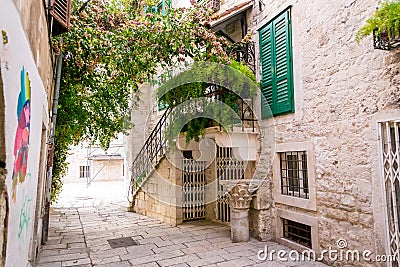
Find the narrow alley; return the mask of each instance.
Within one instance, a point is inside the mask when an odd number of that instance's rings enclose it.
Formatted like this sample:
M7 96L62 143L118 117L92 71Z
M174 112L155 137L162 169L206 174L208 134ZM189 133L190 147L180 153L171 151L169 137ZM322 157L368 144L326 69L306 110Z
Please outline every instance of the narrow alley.
M49 238L40 255L38 266L42 267L75 266L278 266L326 266L316 262L264 261L258 260L257 253L267 245L268 251L284 249L289 252L288 248L273 242L261 242L253 239L245 243L232 243L230 239L230 230L228 226L205 221L196 221L172 227L142 215L125 211L122 206L123 198L112 189L121 187L119 183L93 183L91 187L87 188L82 184L66 184L59 202L51 209Z

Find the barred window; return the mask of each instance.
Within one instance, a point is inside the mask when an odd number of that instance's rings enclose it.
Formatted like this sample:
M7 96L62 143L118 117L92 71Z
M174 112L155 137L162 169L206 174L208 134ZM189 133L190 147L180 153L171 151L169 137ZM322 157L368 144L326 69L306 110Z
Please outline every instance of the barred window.
M307 155L306 151L297 151L293 152L279 152L280 158L281 184L281 194L286 195L302 198L309 199L308 177L307 168Z
M90 166L80 166L80 178L85 178L90 177Z
M311 235L311 226L296 222L286 219L282 219L283 231L283 237L287 239L295 242L301 245L305 246L309 248L312 248Z

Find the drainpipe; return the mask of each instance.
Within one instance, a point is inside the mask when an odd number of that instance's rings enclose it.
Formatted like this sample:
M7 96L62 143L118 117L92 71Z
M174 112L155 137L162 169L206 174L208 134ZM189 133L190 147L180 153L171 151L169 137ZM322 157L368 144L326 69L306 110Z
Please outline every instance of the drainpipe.
M52 112L52 123L50 140L49 144L50 148L50 152L48 158L48 170L46 184L46 194L44 214L43 222L42 239L42 243L47 242L48 237L49 221L50 207L51 195L52 173L54 152L55 126L56 128L57 110L59 97L59 93L61 78L62 64L62 60L63 56L61 51L57 56L56 61L56 82L54 92Z

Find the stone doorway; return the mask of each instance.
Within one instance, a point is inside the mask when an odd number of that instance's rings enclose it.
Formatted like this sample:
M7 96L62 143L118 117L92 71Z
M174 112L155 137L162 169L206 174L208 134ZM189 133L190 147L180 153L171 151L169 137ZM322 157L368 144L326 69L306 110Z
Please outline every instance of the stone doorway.
M182 187L182 203L183 221L187 221L200 219L204 219L206 214L206 188L206 173L205 175L206 161L198 161L191 159L183 158Z

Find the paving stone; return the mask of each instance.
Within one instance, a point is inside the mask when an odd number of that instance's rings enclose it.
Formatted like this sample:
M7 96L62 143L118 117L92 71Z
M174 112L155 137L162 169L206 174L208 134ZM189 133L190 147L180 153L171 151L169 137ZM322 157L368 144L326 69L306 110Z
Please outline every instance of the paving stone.
M154 244L150 244L146 245L142 245L129 247L126 248L129 254L121 255L121 259L126 260L147 256L155 254L153 250L154 248L158 248Z
M98 264L100 265L95 264L92 266L97 267L129 267L133 265L130 262L126 261L122 261L120 262L116 262L104 264Z
M154 253L156 254L167 251L180 250L188 247L184 244L172 244L174 245L165 246L160 248L156 247L158 248L153 248Z
M184 244L188 247L205 246L211 246L212 244L207 240L198 240L196 241L190 242L186 242L182 243Z
M241 266L245 266L254 265L254 262L253 262L248 259L242 258L237 259L228 261L226 261L222 262L217 264L218 267L224 267Z
M149 263L154 261L157 262L163 260L177 257L185 255L184 254L184 253L180 251L171 251L169 252L165 252L158 254L136 258L133 260L128 260L132 263L139 264Z
M154 244L158 247L162 247L172 245L174 244L169 240L164 240L162 241L157 242Z
M62 262L62 266L77 266L87 264L91 265L89 264L91 264L91 260L88 258L84 259L81 259L65 261Z
M257 267L283 267L286 266L281 264L281 263L273 261L265 261L267 262L259 263L252 266Z
M62 262L56 262L40 263L40 262L35 266L40 267L60 267L62 266Z
M90 253L90 257L93 258L105 258L115 256L123 255L128 253L126 249L127 248L122 247L121 248L111 249L103 251L92 253Z
M209 266L209 265L225 261L222 257L218 256L214 256L212 257L204 258L197 260L193 260L195 261L188 262L189 266L193 267L204 266Z
M136 267L159 267L159 265L155 262L151 262L143 264L136 264L136 262L134 261L130 261L131 264Z
M208 248L203 246L197 246L195 247L189 247L180 249L181 251L187 255L187 254L191 254L200 253L208 251Z
M40 262L55 262L62 261L75 260L84 258L88 258L88 254L86 253L76 253L72 254L56 255L45 257L40 257Z
M217 249L213 250L204 252L195 253L201 258L207 258L217 256L221 256L225 254L226 256L228 253L229 252L222 250L224 249Z
M187 267L186 262L190 262L201 259L196 255L194 254L190 255L186 255L179 257L163 260L157 261L157 262L161 267L170 266L176 266L180 264L184 264L185 267L186 265Z
M91 257L92 261L93 264L97 265L101 264L105 264L116 263L121 262L121 258L118 256L113 256L111 257L103 257L101 258Z
M86 248L86 244L83 242L79 242L77 243L71 243L67 244L67 246L69 249L80 248Z
M249 242L239 243L232 243L230 239L230 227L206 221L187 222L176 227L172 227L145 216L121 210L116 201L112 200L102 200L90 197L63 199L51 209L49 242L44 246L39 257L39 263L35 266L44 267L80 266L107 266L111 267L142 266L146 267L173 266L179 267L216 266L226 266L230 267L243 266L267 266L271 267L298 266L302 267L313 266L325 266L324 264L305 262L294 262L262 261L257 258L257 252L267 246L269 251L284 249L288 252L288 248L273 242L261 242L251 238ZM139 243L137 245L112 249L107 240L122 237L130 237Z

